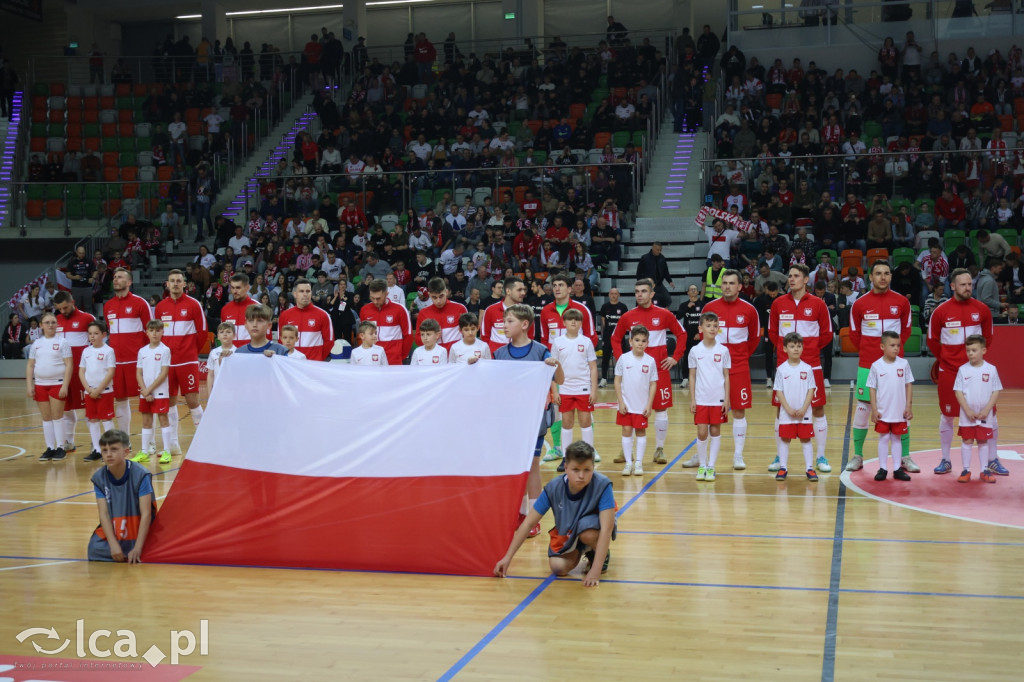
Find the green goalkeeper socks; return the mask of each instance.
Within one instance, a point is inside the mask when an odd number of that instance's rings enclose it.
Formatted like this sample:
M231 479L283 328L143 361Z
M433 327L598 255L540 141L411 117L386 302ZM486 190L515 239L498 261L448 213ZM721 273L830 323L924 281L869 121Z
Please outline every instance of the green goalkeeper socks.
M863 457L864 444L869 430L865 428L853 428L852 430L854 447L854 455Z

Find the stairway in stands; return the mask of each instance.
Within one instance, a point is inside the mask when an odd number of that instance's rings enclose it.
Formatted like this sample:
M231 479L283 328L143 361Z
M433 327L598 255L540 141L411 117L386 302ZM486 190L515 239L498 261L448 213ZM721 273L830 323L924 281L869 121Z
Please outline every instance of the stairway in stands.
M16 146L21 116L23 92L16 92L14 96L12 110L8 119L0 118L0 138L3 142L3 157L0 163L0 230L11 228L13 212L14 187L13 182L15 169L14 165L17 157Z
M617 287L627 303L632 306L636 267L641 256L649 252L652 242L660 241L676 286L673 296L673 310L677 305L689 284L698 282L707 254L706 240L694 221L703 199L700 161L708 144L706 133L677 133L672 131L671 117L667 117L642 194L637 219L627 239L624 235L623 257L618 269L612 268L603 278L601 290L605 295L610 287Z

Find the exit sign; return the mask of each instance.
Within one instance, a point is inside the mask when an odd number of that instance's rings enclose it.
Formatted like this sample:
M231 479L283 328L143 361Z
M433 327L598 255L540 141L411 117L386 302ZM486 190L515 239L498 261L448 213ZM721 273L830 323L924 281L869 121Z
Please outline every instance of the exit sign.
M515 12L506 12L504 15L504 19L508 20L512 20L516 18L516 16Z

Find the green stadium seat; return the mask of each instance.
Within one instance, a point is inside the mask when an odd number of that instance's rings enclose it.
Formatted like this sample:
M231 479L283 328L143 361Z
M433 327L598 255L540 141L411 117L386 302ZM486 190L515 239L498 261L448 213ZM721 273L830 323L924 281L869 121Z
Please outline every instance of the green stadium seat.
M907 247L898 247L893 252L893 265L897 267L904 262L914 263L916 256L914 249Z
M966 233L961 230L951 229L946 231L943 235L944 249L946 253L949 253L962 244L967 243Z

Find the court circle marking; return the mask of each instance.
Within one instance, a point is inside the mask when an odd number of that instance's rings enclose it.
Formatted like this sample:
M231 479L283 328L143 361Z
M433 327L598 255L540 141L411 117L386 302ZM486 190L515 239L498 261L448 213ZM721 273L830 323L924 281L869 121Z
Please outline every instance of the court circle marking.
M26 449L18 446L0 443L0 447L11 448L19 451L17 454L6 457L0 458L0 461L5 461L19 457L26 453Z

